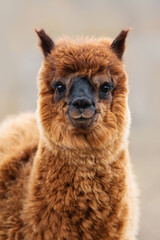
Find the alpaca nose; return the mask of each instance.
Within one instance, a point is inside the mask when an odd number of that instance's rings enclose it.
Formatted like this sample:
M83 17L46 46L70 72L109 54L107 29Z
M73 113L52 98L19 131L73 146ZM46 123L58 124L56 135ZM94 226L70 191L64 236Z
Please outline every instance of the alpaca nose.
M83 97L76 97L78 98L74 99L72 103L74 107L76 107L78 109L82 109L90 107L92 104L91 100L87 99L89 98Z

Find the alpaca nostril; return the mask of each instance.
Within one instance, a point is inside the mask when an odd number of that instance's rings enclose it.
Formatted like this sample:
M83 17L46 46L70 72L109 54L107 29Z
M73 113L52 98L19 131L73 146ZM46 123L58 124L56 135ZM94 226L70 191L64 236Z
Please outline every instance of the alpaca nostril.
M92 104L92 102L88 99L84 97L79 97L75 99L74 98L72 105L73 103L73 106L79 109L82 108L86 108L91 106Z

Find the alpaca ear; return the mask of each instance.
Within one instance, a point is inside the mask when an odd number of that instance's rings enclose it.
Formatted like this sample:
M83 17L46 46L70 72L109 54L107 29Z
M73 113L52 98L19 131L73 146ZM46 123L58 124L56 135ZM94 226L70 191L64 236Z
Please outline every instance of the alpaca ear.
M123 59L122 58L125 48L125 42L127 35L130 30L131 29L125 29L127 30L122 30L120 33L115 39L112 43L110 47L117 55L119 59Z
M42 29L39 31L35 29L35 31L37 34L40 40L40 43L39 44L45 57L49 54L51 53L51 51L54 47L54 43L51 38L47 35L43 29Z

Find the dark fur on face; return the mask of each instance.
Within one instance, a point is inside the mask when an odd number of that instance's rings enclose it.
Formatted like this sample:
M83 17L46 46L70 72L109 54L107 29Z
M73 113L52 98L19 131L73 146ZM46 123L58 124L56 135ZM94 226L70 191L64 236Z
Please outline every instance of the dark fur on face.
M94 90L91 84L87 79L83 78L77 78L75 81L74 79L69 92L69 101L68 106L69 104L68 111L68 116L71 121L75 127L82 128L88 128L92 123L96 114L96 109L95 102L96 100L94 94Z
M104 82L99 86L99 90L92 82L92 79L83 78L79 77L74 77L76 78L71 79L70 84L66 85L65 82L58 81L56 82L52 85L54 92L56 95L57 102L62 101L64 98L68 106L68 110L67 113L68 117L73 125L78 128L83 130L88 131L88 129L93 123L96 117L96 114L98 114L97 109L97 105L98 99L103 99L107 101L111 101L111 90L112 92L114 88L113 85L113 81L111 78L109 82Z

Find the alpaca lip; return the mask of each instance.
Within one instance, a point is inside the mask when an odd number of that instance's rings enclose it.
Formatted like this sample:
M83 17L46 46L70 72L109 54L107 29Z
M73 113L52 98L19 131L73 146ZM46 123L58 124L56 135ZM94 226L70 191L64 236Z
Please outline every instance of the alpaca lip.
M83 122L88 121L92 118L88 118L80 117L81 118L73 119L77 122Z
M80 118L74 118L69 115L71 114L68 114L68 116L71 122L75 127L80 128L84 128L82 129L90 127L92 124L94 120L95 114L90 118L85 118L81 116Z
M84 121L89 119L91 118L87 118L81 117L79 118L78 118L75 120Z

